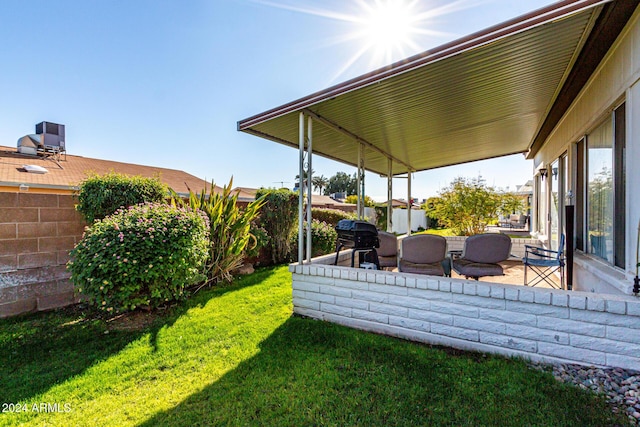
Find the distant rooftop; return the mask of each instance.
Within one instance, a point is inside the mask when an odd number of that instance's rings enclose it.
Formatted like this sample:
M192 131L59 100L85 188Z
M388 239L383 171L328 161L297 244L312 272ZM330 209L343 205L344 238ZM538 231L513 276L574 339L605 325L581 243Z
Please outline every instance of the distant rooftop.
M152 177L157 177L179 194L188 194L189 189L199 193L204 187L209 194L211 183L180 170L171 169L83 157L74 155L62 155L59 164L52 160L39 156L19 154L15 147L0 146L0 191L16 191L22 186L28 186L30 191L39 190L49 192L71 192L85 179L92 173L101 174L114 172L137 176ZM32 173L25 170L26 165L38 166L46 169L47 173ZM221 192L221 188L216 185L214 192Z

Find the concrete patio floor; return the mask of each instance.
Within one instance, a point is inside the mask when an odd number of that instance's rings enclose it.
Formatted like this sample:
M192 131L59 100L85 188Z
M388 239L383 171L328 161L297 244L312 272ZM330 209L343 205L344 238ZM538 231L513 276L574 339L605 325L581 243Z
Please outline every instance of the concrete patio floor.
M521 261L517 260L510 260L500 263L504 271L504 276L480 277L479 281L484 282L488 282L508 284L519 285L524 285L524 267ZM552 275L557 288L560 284L560 279L558 275ZM464 279L464 276L460 276L454 270L451 277ZM535 286L548 288L552 287L543 281L544 282ZM529 270L527 273L530 280L535 277L535 273Z

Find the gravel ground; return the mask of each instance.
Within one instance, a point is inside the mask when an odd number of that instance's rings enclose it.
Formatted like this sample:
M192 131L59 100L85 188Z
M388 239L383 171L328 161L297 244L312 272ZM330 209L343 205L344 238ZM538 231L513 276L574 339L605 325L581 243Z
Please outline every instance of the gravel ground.
M601 368L570 364L548 365L533 363L531 365L534 369L551 372L558 381L574 385L585 390L591 390L592 392L605 395L609 404L616 413L623 412L627 415L632 426L640 426L640 371L625 370L620 368Z

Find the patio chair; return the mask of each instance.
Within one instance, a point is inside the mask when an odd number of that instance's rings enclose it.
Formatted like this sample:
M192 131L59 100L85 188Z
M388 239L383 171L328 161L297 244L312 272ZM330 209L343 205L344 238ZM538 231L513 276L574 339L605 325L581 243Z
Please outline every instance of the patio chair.
M564 270L565 262L563 254L565 238L564 234L561 234L557 251L529 245L525 245L525 255L523 259L524 269L524 286L534 286L545 283L554 288L564 289ZM537 275L532 281L527 280L527 269L530 269ZM558 271L560 274L560 284L558 285L552 276Z
M481 277L490 276L499 276L504 275L503 267L498 263L505 261L510 257L511 247L511 238L507 235L495 233L486 233L471 236L466 239L464 245L462 253L460 257L453 257L452 262L452 267L454 271L463 276L477 280Z
M447 242L445 238L441 236L425 234L420 234L407 237L402 240L401 245L402 249L398 269L400 272L404 272L440 276L444 276L450 274L450 269L447 271L448 264L446 258Z
M381 269L390 268L397 268L398 259L398 242L395 234L379 230L378 235L380 246L377 250L379 264Z

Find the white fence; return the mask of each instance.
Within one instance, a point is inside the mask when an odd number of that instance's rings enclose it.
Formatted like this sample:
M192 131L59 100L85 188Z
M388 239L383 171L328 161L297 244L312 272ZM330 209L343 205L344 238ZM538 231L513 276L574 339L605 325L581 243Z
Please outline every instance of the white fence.
M392 232L400 234L408 233L408 215L406 209L393 209L392 222ZM420 227L426 230L426 220L425 211L412 209L411 212L411 227L412 231L416 231Z

